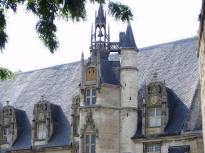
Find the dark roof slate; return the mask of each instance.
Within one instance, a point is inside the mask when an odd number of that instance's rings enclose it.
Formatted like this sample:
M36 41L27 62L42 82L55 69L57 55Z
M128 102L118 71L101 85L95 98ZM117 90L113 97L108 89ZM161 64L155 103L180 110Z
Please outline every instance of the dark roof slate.
M134 37L132 29L130 24L128 24L127 28L126 33L120 33L120 40L119 45L120 43L120 48L132 48L136 49L137 48Z
M139 70L138 73L138 88L141 89L145 83L149 83L152 79L155 72L157 72L159 81L165 80L167 88L171 89L180 101L189 109L190 109L196 92L198 88L199 76L199 64L196 55L196 38L189 38L186 39L139 49L136 61ZM30 121L32 120L33 105L38 102L41 95L44 95L45 99L52 103L60 105L68 120L70 121L72 98L79 93L80 73L80 62L76 62L33 71L21 73L17 74L15 79L5 81L0 84L0 96L1 102L9 100L12 105L19 109L25 110ZM101 61L101 65L105 65L101 68L102 77L101 79L102 83L109 83L119 84L120 75L119 74L119 55L113 55L109 58L118 62ZM191 116L192 121L197 119L196 117L202 113L197 111L196 114ZM188 124L190 129L195 129L197 121L192 124ZM200 102L196 102L194 108L200 108ZM108 69L108 68L112 68L112 74Z
M20 109L15 109L16 120L17 124L17 137L12 146L9 148L5 150L2 150L2 152L12 151L17 150L23 150L30 149L31 147L31 126L28 118L25 111L19 110Z
M154 136L161 136L172 135L176 135L180 133L184 125L184 123L187 117L188 113L189 112L187 107L177 96L171 89L167 88L168 103L169 115L168 122L165 128L164 132L156 135ZM133 139L145 137L146 136L142 135L142 113L140 110L138 120L138 128L135 134L132 138ZM142 109L142 101L139 101L139 108ZM140 90L141 92L143 91L141 90ZM139 96L141 94L140 92Z
M110 61L101 59L100 61L101 65L101 83L106 84L118 85L119 87L120 83L120 62L118 61Z
M51 110L53 122L53 134L47 144L38 146L33 146L33 149L39 149L51 147L63 146L67 146L71 145L71 128L70 124L65 116L65 115L62 110L60 106L53 104L51 104Z

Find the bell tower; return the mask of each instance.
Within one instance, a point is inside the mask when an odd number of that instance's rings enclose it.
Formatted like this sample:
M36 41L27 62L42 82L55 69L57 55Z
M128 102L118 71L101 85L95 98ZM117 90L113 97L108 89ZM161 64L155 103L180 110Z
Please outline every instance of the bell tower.
M104 59L108 59L109 53L110 53L108 49L108 45L110 41L109 27L108 29L108 33L107 34L106 17L106 13L104 11L102 4L100 4L97 15L95 15L95 21L94 34L93 31L93 27L92 25L91 34L91 44L90 48L91 54L95 60L99 51L100 58Z

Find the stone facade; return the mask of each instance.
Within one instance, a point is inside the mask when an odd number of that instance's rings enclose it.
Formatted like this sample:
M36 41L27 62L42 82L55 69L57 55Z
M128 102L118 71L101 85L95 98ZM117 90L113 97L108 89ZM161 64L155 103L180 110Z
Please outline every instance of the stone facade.
M178 74L178 68L185 69L186 65L194 65L197 61L190 64L185 64L184 67L178 67L184 64L179 64L171 62L170 66L176 65L171 70L161 69L164 63L174 58L165 52L164 61L151 61L154 56L150 53L157 52L160 48L154 49L148 54L150 48L144 52L139 50L136 46L131 26L128 24L126 32L119 33L119 42L111 42L109 30L106 24L106 17L102 5L100 5L95 21L94 32L91 33L91 44L90 49L91 55L86 61L82 53L81 62L77 65L72 65L71 70L79 72L74 78L72 73L67 73L68 69L63 68L63 72L58 66L53 70L47 69L48 73L44 76L42 71L39 76L35 76L35 81L25 89L19 87L20 85L16 82L11 85L7 82L0 84L0 86L9 87L9 91L14 87L23 92L20 97L16 101L26 101L23 105L27 104L32 105L34 100L32 110L33 114L29 114L30 110L19 110L9 105L4 106L0 111L0 152L25 153L116 153L203 153L203 144L201 124L200 99L200 86L198 87L189 94L192 89L192 84L196 84L197 80L191 81L197 71L192 74ZM176 56L180 56L180 51L185 48L192 40L184 40L167 46L179 45L170 49L172 54L176 50ZM143 70L142 65L150 65L146 68L153 71L149 74L140 75ZM50 93L50 97L44 96L39 100L33 99L37 94ZM120 60L110 60L110 53L114 53L120 56ZM139 54L147 54L143 60L138 63L139 58ZM7 133L4 129L8 127L12 127L12 132ZM71 79L80 81L67 85ZM0 99L9 92L2 93L0 89ZM45 77L56 81L52 82L44 80ZM176 71L173 76L169 75L169 71ZM162 47L160 53L167 49L166 47ZM11 137L9 143L3 140ZM203 43L199 47L202 53ZM149 77L150 79L143 81L144 77ZM31 72L27 74L35 75L36 72ZM183 81L188 78L188 85ZM187 61L186 57L179 62ZM46 92L42 90L46 85ZM179 43L183 44L181 49ZM201 53L198 54L201 60ZM36 86L35 90L30 89ZM11 95L18 95L16 92ZM53 76L52 71L56 71ZM75 93L74 85L77 89ZM186 55L182 50L183 56ZM159 76L164 73L163 77ZM67 97L72 97L72 100ZM29 80L27 77L27 84Z
M202 7L200 17L199 15L200 23L198 32L197 49L197 55L199 59L200 65L200 76L201 92L201 103L202 115L203 131L204 134L205 130L205 99L205 29L204 31L205 25L205 1L203 0L202 3ZM203 141L204 143L205 146L205 137Z

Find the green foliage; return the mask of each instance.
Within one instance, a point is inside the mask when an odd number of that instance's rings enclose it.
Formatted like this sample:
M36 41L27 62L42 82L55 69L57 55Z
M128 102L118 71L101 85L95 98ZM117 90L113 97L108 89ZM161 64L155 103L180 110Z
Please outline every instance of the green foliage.
M15 75L15 74L9 70L5 68L0 67L0 81L7 80L5 79L10 79L16 76Z
M7 43L7 34L5 33L6 23L4 12L4 10L2 9L0 9L0 51L2 51L5 47L6 41Z
M74 21L79 21L85 19L86 15L86 11L85 6L86 0L0 0L0 52L4 49L8 39L5 29L6 27L5 12L10 9L16 12L17 9L19 4L23 4L26 3L26 7L29 12L31 12L37 16L38 16L39 20L36 25L36 30L40 39L41 39L45 46L49 49L51 53L54 53L58 47L59 43L57 39L56 34L57 29L55 24L54 22L57 16L65 20L69 20L70 19ZM108 2L109 13L115 18L115 19L129 22L132 18L132 16L133 16L129 7L120 3L116 3L111 1L105 0L89 0L90 3L104 3Z
M109 2L108 9L109 7L109 13L113 16L114 16L116 20L120 20L124 22L126 21L130 22L130 20L132 20L133 15L129 7L126 5L120 4L122 3Z

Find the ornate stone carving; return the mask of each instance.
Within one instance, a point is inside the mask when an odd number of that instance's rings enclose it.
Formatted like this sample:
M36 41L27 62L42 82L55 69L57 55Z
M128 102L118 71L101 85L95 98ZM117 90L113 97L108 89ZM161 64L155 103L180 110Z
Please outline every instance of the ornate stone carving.
M168 111L167 94L165 84L164 82L157 81L157 77L155 73L154 76L153 82L149 83L144 89L144 97L142 109L143 111L142 120L143 126L143 130L142 130L144 135L155 134L163 132L166 125L168 121ZM152 108L160 109L161 113L161 126L150 129L149 125L149 112L148 114L149 109L154 109Z
M53 130L53 121L51 115L51 104L47 101L45 100L43 96L41 96L41 98L38 103L37 102L34 106L33 116L32 127L33 144L34 145L36 144L34 143L40 140L38 137L38 126L40 126L40 124L45 124L46 132L45 144L48 140L49 140L52 134Z
M7 106L6 106L1 110L0 111L0 145L5 144L7 144L12 145L15 140L17 136L17 127L15 111L13 106L10 106L7 102Z
M96 134L97 137L98 135L98 130L96 129L92 114L92 113L90 110L87 114L86 121L86 123L83 127L83 129L81 129L81 138L85 136L83 135L87 132L91 132Z

